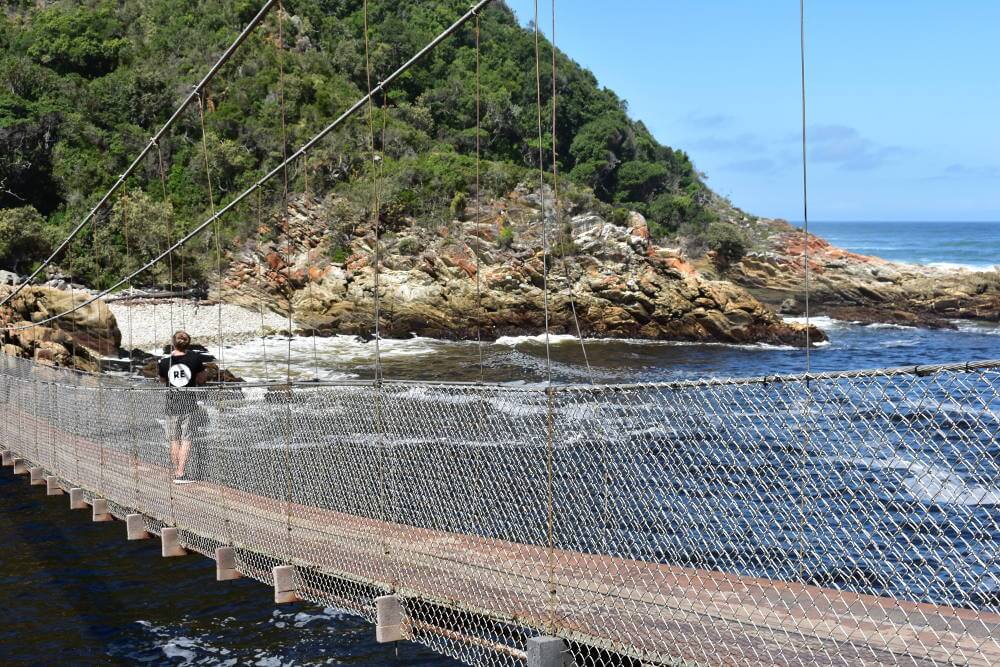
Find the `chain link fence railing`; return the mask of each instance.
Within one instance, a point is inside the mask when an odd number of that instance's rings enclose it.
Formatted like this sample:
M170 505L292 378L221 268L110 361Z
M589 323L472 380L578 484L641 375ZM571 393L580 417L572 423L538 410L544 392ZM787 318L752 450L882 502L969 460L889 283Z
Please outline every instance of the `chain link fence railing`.
M473 665L522 665L529 637L554 636L564 640L567 659L577 666L633 665L1000 664L1000 362L944 367L666 384L543 387L390 382L382 384L231 385L199 389L191 471L198 483L174 485L164 427L165 390L151 384L78 373L5 357L0 382L2 447L57 477L61 486L85 489L87 500L105 499L113 516L141 513L150 533L175 526L185 548L213 557L217 546L233 546L239 572L271 585L274 566L292 565L298 597L348 609L375 621L376 598L394 593L402 604L404 636Z

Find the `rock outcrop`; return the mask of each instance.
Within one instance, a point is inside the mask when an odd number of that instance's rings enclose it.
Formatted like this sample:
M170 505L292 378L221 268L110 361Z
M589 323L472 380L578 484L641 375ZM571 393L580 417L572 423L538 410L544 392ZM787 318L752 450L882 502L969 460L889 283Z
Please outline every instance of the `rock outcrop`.
M103 302L96 302L83 307L52 322L36 325L52 315L67 311L86 299L81 293L34 286L25 288L0 310L0 323L11 328L1 330L3 349L7 355L33 359L51 365L72 367L93 371L99 370L98 357L115 353L122 341L115 317ZM14 288L0 285L0 298L6 297Z
M850 252L832 245L820 238L810 235L808 239L810 278L810 308L813 313L851 321L896 323L916 326L953 327L954 319L973 319L995 322L1000 321L1000 270L977 272L959 269L946 269L898 263ZM804 308L805 271L803 263L806 235L784 223L769 221L773 232L763 244L766 250L750 253L724 273L724 277L746 288L762 301L790 314L800 314Z
M473 338L480 326L484 338L543 332L547 298L551 332L576 333L575 312L582 335L740 343L805 344L804 327L787 323L740 286L704 278L678 251L652 243L643 217L637 214L620 226L589 212L565 211L560 225L548 224L548 242L552 250L547 290L544 279L542 204L537 194L518 189L508 197L485 205L477 219L453 221L430 226L408 221L395 226L384 221L379 284L382 335L403 336L414 334L444 338ZM373 331L374 232L362 216L337 215L346 207L335 199L321 203L300 199L293 201L287 222L278 223L278 240L246 243L233 250L222 299L256 307L262 298L279 312L287 312L290 303L297 322L321 332L369 334ZM825 340L823 333L813 329L813 341ZM286 238L291 240L292 254L286 252Z

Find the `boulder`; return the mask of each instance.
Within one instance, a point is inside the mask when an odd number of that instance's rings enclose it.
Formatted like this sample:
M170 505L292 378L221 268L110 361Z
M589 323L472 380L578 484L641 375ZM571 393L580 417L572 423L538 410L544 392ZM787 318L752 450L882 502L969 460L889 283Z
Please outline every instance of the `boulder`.
M65 291L43 286L33 286L25 288L0 310L0 321L12 327L2 332L5 353L37 360L51 365L68 366L90 371L99 370L96 357L116 353L122 336L113 315L104 302L95 302L50 322L37 324L82 302L85 297L78 291ZM0 298L10 293L10 288L0 288Z

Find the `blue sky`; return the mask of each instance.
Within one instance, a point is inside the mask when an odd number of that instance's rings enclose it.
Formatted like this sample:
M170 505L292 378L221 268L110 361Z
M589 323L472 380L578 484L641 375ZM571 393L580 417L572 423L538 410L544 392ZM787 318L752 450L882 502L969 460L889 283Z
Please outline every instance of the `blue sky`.
M1000 220L1000 0L806 0L810 200L810 218L818 220ZM798 0L560 0L557 4L557 45L628 101L632 116L643 120L661 142L687 151L713 188L752 213L801 220ZM534 0L507 0L524 22L533 17ZM549 34L550 0L540 0L541 26Z

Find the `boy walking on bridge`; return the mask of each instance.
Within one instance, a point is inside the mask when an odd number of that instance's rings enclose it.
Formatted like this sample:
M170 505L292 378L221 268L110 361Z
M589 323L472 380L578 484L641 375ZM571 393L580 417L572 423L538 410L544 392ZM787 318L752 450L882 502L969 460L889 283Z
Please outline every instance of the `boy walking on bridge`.
M159 361L158 369L160 381L169 387L166 400L167 436L170 443L171 462L174 467L174 482L180 484L193 482L184 474L192 445L193 417L197 410L196 394L187 389L206 384L207 374L200 352L190 349L191 336L186 331L177 331L172 338L173 349L170 354Z

